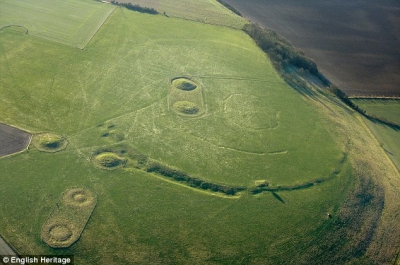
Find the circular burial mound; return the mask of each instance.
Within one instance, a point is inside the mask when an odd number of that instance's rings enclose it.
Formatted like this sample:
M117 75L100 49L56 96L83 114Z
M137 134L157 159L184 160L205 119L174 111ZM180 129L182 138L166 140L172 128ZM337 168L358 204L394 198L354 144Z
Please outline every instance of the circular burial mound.
M53 223L43 227L43 231L42 236L44 241L49 245L54 248L61 248L69 246L75 241L73 236L74 234L74 227L70 224L61 221L59 222Z
M63 199L62 197L63 202L67 204L71 204L77 206L84 206L93 204L95 200L95 195L91 192L85 189L79 188L75 188L67 191L63 194Z
M183 78L177 78L172 80L172 85L177 88L182 90L189 91L193 90L197 88L197 86L194 82L189 79L185 78L181 77Z
M62 150L67 146L68 142L65 137L54 134L48 133L42 133L44 134L39 134L34 136L33 139L33 143L35 147L41 151L48 152L56 152Z
M92 160L95 165L103 169L115 169L124 166L126 162L126 159L115 154L116 153L109 152L106 152L95 155Z
M190 115L196 114L199 112L199 108L195 103L187 101L178 101L174 103L173 108L180 113Z

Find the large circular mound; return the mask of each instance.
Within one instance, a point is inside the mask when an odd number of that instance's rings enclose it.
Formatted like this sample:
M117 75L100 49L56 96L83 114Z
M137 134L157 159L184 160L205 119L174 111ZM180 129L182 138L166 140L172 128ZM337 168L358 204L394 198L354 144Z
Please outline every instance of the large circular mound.
M189 91L193 90L197 88L197 85L191 80L187 78L183 78L177 78L173 80L172 81L172 85L177 88L182 90Z
M44 134L39 134L34 136L33 139L33 143L35 147L41 151L48 152L56 152L62 150L67 146L68 142L65 137L54 134L48 133L42 133Z
M54 248L62 248L70 246L75 241L74 238L74 229L73 225L60 221L61 222L56 222L48 225L42 228L43 229L42 238L45 243Z
M193 115L198 113L200 109L199 108L195 103L187 101L178 101L173 104L173 108L180 113L188 115Z
M92 160L95 165L103 169L108 169L110 170L118 168L124 166L126 162L126 159L115 154L116 153L108 152L104 152L94 156Z
M95 195L90 191L86 189L80 188L75 188L67 190L63 195L63 199L62 197L63 202L67 204L71 204L75 206L82 207L95 203Z

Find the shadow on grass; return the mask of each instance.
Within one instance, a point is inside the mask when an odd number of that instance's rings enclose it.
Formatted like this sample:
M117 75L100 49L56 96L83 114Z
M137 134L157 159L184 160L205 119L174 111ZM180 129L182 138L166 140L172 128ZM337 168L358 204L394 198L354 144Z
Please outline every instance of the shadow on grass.
M272 193L273 197L275 198L282 203L286 203L285 202L277 193L273 192Z
M370 114L364 113L360 113L370 121L376 124L380 124L384 126L386 126L396 131L400 131L400 124L395 123L397 122L390 121L384 118L375 116Z

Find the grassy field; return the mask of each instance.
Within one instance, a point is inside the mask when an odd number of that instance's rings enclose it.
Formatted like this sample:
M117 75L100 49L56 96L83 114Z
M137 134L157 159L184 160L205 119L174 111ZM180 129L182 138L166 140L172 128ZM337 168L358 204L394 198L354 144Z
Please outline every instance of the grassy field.
M68 144L65 149L55 152L44 152L32 145L26 152L0 159L0 234L22 254L74 254L78 264L289 264L301 253L305 264L312 259L315 248L340 239L343 246L350 246L363 253L386 248L385 243L373 248L368 245L357 246L346 237L354 224L361 229L359 241L370 243L387 231L385 224L375 233L380 216L397 231L391 216L382 210L382 196L378 180L361 182L378 165L365 163L364 157L356 158L355 151L367 141L372 148L376 145L368 136L362 144L350 137L360 125L347 109L331 99L324 106L299 94L281 79L266 56L243 31L160 15L145 15L118 7L83 50L27 35L13 27L0 29L0 122L15 125L37 135L49 134L61 136ZM97 205L79 241L67 249L51 249L41 239L41 228L63 192L74 187L83 187L97 194ZM216 192L195 188L154 173L146 172L146 161L156 162L166 167L217 185L243 186L247 189L236 196L216 196ZM172 95L204 105L202 112L193 116L181 115L170 108L171 81L183 76L191 78L198 86L190 96ZM248 189L267 182L270 187L300 186L312 181L314 186L290 191L264 192L254 196ZM390 185L384 196L386 209L397 199L395 185ZM351 218L354 211L363 218L357 223ZM366 203L360 200L365 194L371 195ZM378 176L393 176L388 170ZM116 164L114 171L102 169ZM392 257L393 247L386 251ZM321 256L322 263L330 258ZM341 208L345 200L349 207ZM351 190L358 190L353 197Z
M88 0L75 0L71 1L53 0L44 0L38 1L32 0L22 1L0 0L0 28L11 25L23 27L27 30L30 35L39 37L80 48L84 48L96 32L114 9L114 6Z
M369 98L361 99L355 98L351 100L356 104L368 114L374 115L374 116L386 119L386 120L391 121L395 123L400 124L400 99L367 99Z
M400 100L394 99L352 99L359 107L366 111L366 113L395 123L400 124ZM400 168L400 132L395 129L385 125L370 121L366 121L368 126L371 130L376 136L382 147L386 152L395 164L399 170Z
M2 30L9 40L3 44L4 69L9 74L1 81L11 84L2 86L5 102L1 107L12 125L17 123L30 130L37 132L47 131L66 136L72 148L79 148L88 158L97 146L111 144L97 125L109 122L112 126L111 131L149 157L202 178L220 183L250 186L257 180L267 179L272 185L288 185L300 183L327 176L339 167L344 147L337 146L328 130L329 124L308 105L278 77L271 64L243 32L191 22L183 23L179 20L158 16L149 19L124 9L119 9L118 14L112 17L85 52L33 39L10 30ZM192 76L201 84L206 110L200 119L188 119L171 112L167 103L171 78L184 75ZM20 102L23 107L15 112L14 102ZM9 92L18 88L18 94ZM50 53L54 60L48 60ZM38 83L37 76L42 76Z
M187 0L183 1L173 0L120 0L119 3L130 3L153 8L162 13L164 13L168 16L175 17L211 24L220 25L241 29L248 21L244 18L238 16L215 0Z

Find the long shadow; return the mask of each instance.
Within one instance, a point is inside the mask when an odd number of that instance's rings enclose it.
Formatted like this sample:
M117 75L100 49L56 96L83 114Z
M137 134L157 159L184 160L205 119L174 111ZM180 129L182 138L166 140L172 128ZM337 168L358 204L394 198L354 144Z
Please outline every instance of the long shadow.
M285 204L285 202L277 193L273 192L271 192L274 197L275 198L279 201Z
M372 115L365 113L360 113L369 120L374 123L383 125L388 127L396 131L400 131L400 125L394 122L383 119L385 118L376 117Z

